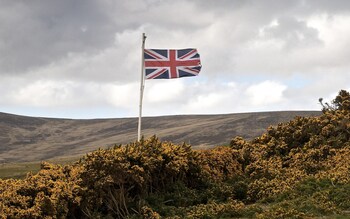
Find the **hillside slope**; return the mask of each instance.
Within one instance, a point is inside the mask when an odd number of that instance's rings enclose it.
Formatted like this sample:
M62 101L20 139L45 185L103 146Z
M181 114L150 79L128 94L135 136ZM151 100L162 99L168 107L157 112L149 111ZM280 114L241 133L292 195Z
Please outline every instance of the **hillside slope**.
M104 147L115 144L122 144L134 141L137 137L137 118L107 119L78 120L68 119L39 118L0 113L0 163L32 161L36 161L59 157L74 156L84 154L100 147ZM151 117L147 117L143 118L143 136L148 137L155 134L163 141L171 141L177 143L186 142L195 147L209 147L222 144L228 144L233 136L241 136L247 139L251 139L261 135L268 126L288 121L297 116L311 116L320 115L322 112L314 111L282 111L280 112L244 113L236 114L214 115L194 115Z

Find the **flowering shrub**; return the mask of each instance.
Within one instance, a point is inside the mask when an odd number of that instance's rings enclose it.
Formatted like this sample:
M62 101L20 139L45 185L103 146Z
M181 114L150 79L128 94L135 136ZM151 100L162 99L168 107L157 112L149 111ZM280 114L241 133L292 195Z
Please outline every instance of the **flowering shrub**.
M0 215L4 218L41 218L45 217L62 218L70 216L80 204L81 198L79 194L81 192L81 188L78 184L79 180L77 177L79 170L71 166L64 167L47 163L42 163L42 169L38 174L34 175L29 174L25 180L15 180L11 179L5 180L0 180Z
M298 117L291 121L268 128L266 133L251 141L247 141L240 137L233 138L229 147L218 147L206 150L194 150L187 144L179 145L161 141L155 137L124 145L118 145L108 149L102 149L89 153L74 164L65 166L43 163L38 174L30 174L23 180L10 179L4 180L0 179L0 218L155 218L230 218L234 217L257 218L308 218L329 214L346 214L350 208L349 194L350 188L350 93L341 90L332 104L325 105L321 116L308 118Z
M205 174L211 179L215 181L224 181L237 176L243 174L242 166L239 162L239 158L240 154L237 150L227 147L216 147L216 148L204 150L200 152L201 165L201 169L204 175Z
M122 218L130 215L130 205L134 207L133 211L139 211L141 206L134 205L150 193L163 191L171 185L178 181L182 181L189 186L198 186L197 183L200 183L201 178L199 154L191 149L189 145L176 145L166 142L160 142L155 136L151 138L123 146L116 146L110 149L101 149L86 155L80 162L83 168L81 175L81 186L86 188L86 193L85 198L82 203L82 208L91 209L102 211L107 208L106 212L112 212L117 216Z
M309 176L314 176L320 179L325 178L330 178L335 183L349 183L350 159L349 153L350 135L350 109L349 105L350 95L347 91L341 91L336 99L333 103L337 106L330 109L324 110L324 114L318 117L298 117L289 122L279 124L275 127L269 127L266 133L250 142L245 141L241 138L237 137L232 140L230 144L231 148L238 149L241 156L240 162L243 166L244 172L251 181L248 191L248 200L252 202L263 199L267 199L291 189L302 180Z

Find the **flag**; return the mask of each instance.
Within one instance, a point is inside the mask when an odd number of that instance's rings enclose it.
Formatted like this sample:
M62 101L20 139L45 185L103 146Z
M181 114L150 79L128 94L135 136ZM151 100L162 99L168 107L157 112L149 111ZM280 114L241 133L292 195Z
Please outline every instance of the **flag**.
M200 56L196 49L190 48L188 49L182 49L178 50L168 49L163 50L159 49L145 49L144 53L145 79L170 79L183 77L196 76L198 75L201 69Z

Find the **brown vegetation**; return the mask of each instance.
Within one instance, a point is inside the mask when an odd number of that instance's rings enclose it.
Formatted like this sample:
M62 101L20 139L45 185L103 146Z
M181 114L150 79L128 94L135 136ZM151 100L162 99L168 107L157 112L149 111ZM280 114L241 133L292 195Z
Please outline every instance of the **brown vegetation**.
M286 123L282 123L275 127L271 127L261 136L249 141L239 137L233 138L229 146L223 146L205 150L194 150L187 144L176 144L161 141L154 137L125 145L118 145L108 149L100 149L88 154L75 164L62 166L43 163L41 171L36 175L29 174L24 180L0 180L0 215L4 218L232 218L236 217L257 218L310 218L327 215L346 215L350 208L350 111L350 93L341 91L331 106L323 109L323 114L317 117L299 117Z
M60 158L70 156L79 157L100 147L106 148L115 144L125 144L134 141L137 137L137 118L80 120L62 119L39 118L19 116L0 113L0 163L21 162L32 162ZM308 116L321 114L321 111L317 112L294 112L276 112L229 114L225 115L201 115L150 117L143 118L143 125L142 129L144 136L151 137L155 132L162 141L170 141L176 144L180 144L184 142L190 143L192 147L211 147L223 144L227 144L233 136L241 136L247 139L252 139L262 134L268 126L288 121L296 116Z

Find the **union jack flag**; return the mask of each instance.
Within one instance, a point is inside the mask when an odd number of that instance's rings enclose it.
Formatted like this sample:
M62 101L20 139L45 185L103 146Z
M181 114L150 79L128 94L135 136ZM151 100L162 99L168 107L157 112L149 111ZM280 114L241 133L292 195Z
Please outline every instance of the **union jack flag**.
M197 76L201 69L200 56L196 49L191 48L187 49L182 49L178 50L168 49L164 50L158 49L144 49L145 71L145 79L171 79L175 78L193 76Z

